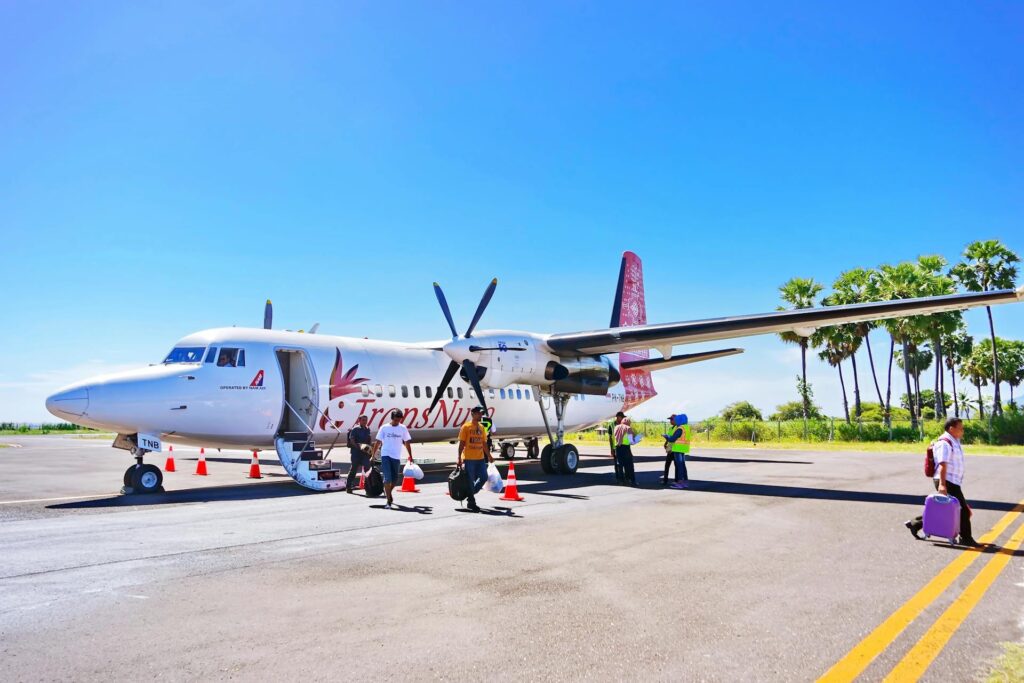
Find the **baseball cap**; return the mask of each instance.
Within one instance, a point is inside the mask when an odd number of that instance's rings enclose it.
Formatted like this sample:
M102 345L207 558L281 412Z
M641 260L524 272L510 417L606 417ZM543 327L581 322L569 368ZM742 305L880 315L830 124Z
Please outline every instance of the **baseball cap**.
M485 409L481 406L476 406L471 409L471 413L483 413Z

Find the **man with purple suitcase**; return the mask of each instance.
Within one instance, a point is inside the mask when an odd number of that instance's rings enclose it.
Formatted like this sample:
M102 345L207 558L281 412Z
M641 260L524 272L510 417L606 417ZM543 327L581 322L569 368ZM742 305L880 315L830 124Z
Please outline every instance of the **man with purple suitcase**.
M959 535L959 544L976 548L979 544L973 539L970 520L971 511L963 494L962 485L965 467L963 450L960 441L964 433L963 421L958 418L951 418L945 421L945 432L931 445L935 463L933 482L939 496L929 496L926 502L924 515L908 521L904 524L916 538L920 538L919 533L923 529L926 535L952 538Z

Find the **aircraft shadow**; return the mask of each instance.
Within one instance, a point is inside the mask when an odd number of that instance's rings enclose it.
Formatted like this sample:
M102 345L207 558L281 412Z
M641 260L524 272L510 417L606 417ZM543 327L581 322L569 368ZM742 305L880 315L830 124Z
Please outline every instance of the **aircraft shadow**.
M1011 550L1007 548L993 544L987 544L981 547L975 548L966 548L962 546L951 545L947 542L943 542L933 539L929 539L934 546L964 552L977 552L985 554L1005 554L1014 557L1024 557L1024 549Z
M46 509L63 510L180 504L185 503L272 499L308 495L317 495L319 493L302 488L290 480L259 485L245 484L167 491L162 493L129 495L117 494L110 497L49 505Z
M726 494L841 501L923 506L926 494L909 494L815 488L720 481L690 480L690 489L699 492L722 493ZM1017 503L969 499L970 506L974 509L1001 511L1013 510Z

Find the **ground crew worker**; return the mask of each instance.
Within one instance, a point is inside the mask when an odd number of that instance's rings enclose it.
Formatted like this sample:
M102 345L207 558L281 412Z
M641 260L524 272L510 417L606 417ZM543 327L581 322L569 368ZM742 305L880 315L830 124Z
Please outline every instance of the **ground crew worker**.
M625 413L621 411L616 413L614 420L606 425L609 439L610 454L613 459L615 480L617 484L623 484L625 480L622 467L617 456L617 446L615 438L615 430L625 417Z
M481 424L481 419L484 412L483 408L478 406L471 409L471 420L463 424L460 430L457 460L457 467L465 467L470 486L467 509L473 512L481 511L475 500L475 493L479 492L487 480L487 462L494 462L490 452L485 453L487 432Z
M635 434L629 417L623 417L615 430L616 460L622 470L622 483L631 486L637 486L635 475L633 456L631 449L631 439Z
M670 463L675 462L675 480L671 487L675 489L683 489L688 488L688 475L685 460L690 451L691 431L686 414L669 416L669 432L664 435L666 442L666 462L664 472L663 485L667 485Z
M354 486L357 473L370 467L370 446L373 440L371 433L367 425L367 416L362 415L357 418L357 424L349 430L347 437L347 445L350 449L351 465L347 478L347 484L346 489L348 493L354 493Z

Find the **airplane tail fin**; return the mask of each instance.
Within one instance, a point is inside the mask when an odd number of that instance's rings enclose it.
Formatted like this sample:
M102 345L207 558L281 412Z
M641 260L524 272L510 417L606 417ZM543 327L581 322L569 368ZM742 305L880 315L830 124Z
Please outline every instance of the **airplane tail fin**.
M625 327L647 324L642 262L634 252L627 251L623 253L610 323L610 327ZM643 368L623 368L622 363L639 361L649 358L649 351L645 349L619 353L620 373L626 397L624 411L654 397L657 393L654 388L651 373Z

